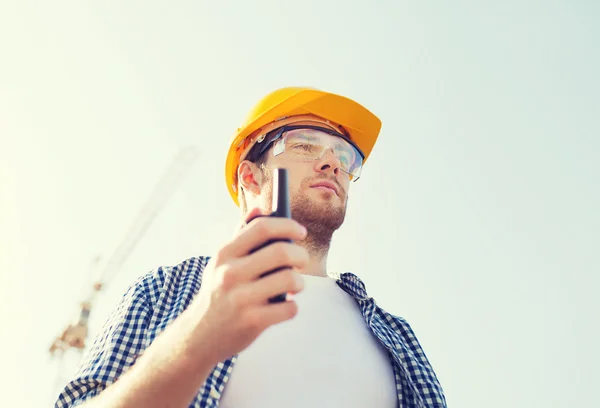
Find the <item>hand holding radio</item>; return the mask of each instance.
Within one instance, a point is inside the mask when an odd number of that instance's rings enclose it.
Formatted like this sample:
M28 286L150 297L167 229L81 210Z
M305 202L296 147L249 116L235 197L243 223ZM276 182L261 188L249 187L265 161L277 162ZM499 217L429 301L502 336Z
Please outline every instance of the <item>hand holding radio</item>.
M213 362L217 362L243 350L264 330L274 324L290 319L297 314L296 302L287 299L287 294L296 294L303 289L303 277L293 269L304 268L310 259L307 250L293 242L306 238L306 228L290 218L289 196L287 190L287 174L285 169L276 169L274 176L273 212L267 216L255 209L248 214L246 226L237 233L233 240L220 249L204 269L201 287L197 296L182 316L181 328L186 345L202 356L201 350L211 350L210 357Z
M290 218L285 170L278 169L275 174L274 197L274 211L269 215L264 215L255 208L248 214L245 227L240 229L229 243L220 248L202 271L202 281L198 293L181 315L165 328L145 351L133 368L116 383L91 402L90 406L108 406L118 400L126 401L128 405L141 406L172 404L176 402L181 406L189 401L217 364L247 348L268 327L293 318L297 312L296 302L287 298L286 293L294 294L303 290L303 280L300 274L293 269L306 267L309 257L306 249L292 242L306 238L306 228ZM171 393L168 402L163 399L166 389ZM145 389L143 393L131 390Z
M280 169L275 169L273 176L273 187L272 212L268 217L275 217L291 219L291 211L289 199L289 195L287 171L288 170L279 168ZM291 243L294 241L290 238L285 239L274 239L270 240L251 251L252 254L263 248L276 242L286 242ZM286 294L283 293L268 299L270 303L282 302L286 300ZM284 267L266 271L261 277L267 276L271 274L285 269L285 265ZM258 215L251 218L249 222L258 217L264 217L264 215Z

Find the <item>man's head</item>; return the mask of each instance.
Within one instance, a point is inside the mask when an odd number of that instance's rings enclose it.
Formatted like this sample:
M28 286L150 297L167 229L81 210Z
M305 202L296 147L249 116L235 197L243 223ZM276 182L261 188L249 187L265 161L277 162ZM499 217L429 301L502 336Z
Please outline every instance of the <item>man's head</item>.
M349 139L342 126L310 114L294 116L271 124L257 138L258 142L251 148L239 166L237 175L240 206L244 214L252 207L259 207L264 212L270 212L273 193L273 169L278 168L287 168L292 217L307 227L316 247L328 246L333 232L341 226L345 217L350 181L358 178L363 159L363 152Z
M253 207L260 207L265 213L270 212L273 189L271 172L277 167L287 168L293 217L312 231L315 239L328 243L332 233L342 224L345 216L350 181L358 178L360 169L371 153L381 128L381 121L365 107L346 97L312 88L300 87L289 87L276 90L265 96L252 108L242 126L238 128L230 143L225 165L225 176L228 190L235 203L246 213Z

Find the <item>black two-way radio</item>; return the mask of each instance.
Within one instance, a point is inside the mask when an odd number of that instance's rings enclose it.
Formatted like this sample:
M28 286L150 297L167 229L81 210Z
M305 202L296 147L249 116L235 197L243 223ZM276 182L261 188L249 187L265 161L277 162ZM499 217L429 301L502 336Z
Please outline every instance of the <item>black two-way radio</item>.
M291 213L289 197L288 182L288 176L287 169L282 168L278 168L273 170L273 189L272 212L267 216L275 217L291 218ZM261 249L262 248L275 242L292 242L292 239L278 239L276 240L270 240L250 252L252 253ZM270 303L282 302L286 300L286 294L280 294L269 299ZM266 272L260 276L262 277L269 275L286 268L277 268L277 269ZM252 219L265 216L266 215L260 215Z

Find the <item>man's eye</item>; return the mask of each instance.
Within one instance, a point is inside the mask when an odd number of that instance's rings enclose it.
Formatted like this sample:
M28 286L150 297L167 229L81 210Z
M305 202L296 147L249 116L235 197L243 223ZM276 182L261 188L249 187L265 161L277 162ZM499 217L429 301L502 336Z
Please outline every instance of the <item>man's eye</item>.
M297 143L293 145L294 150L295 149L300 149L305 151L309 151L312 150L312 145L303 143Z

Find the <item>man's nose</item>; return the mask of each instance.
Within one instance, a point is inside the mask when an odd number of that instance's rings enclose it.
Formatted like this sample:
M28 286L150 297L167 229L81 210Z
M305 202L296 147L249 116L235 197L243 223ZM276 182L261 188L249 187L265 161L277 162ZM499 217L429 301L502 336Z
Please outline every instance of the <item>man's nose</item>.
M330 171L336 176L339 174L341 163L339 159L335 154L331 148L328 148L324 153L321 158L318 159L315 165L317 171L322 172Z

